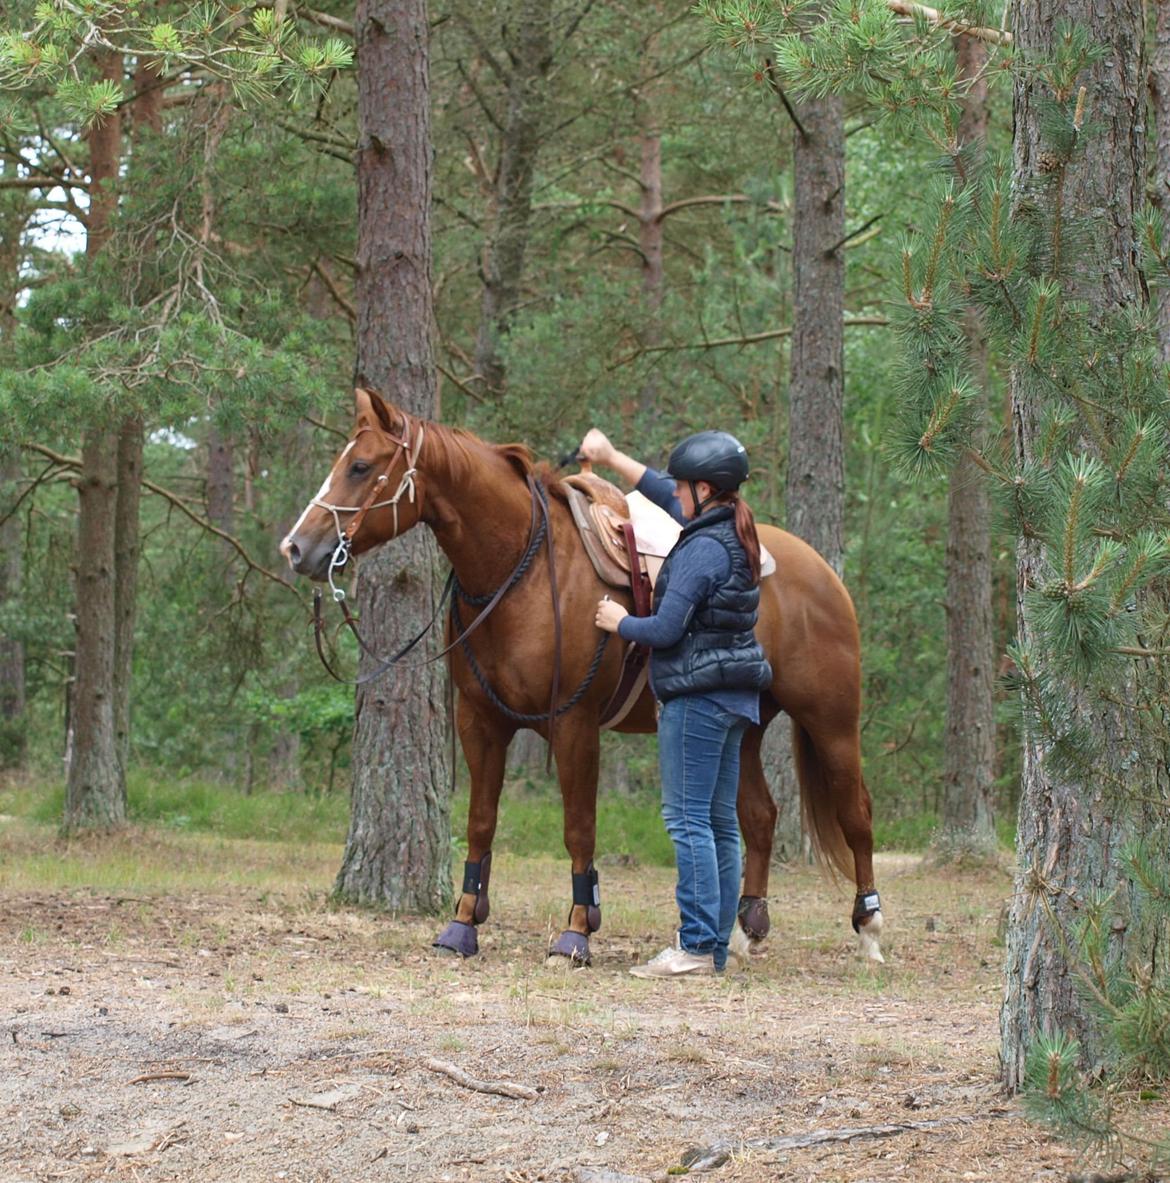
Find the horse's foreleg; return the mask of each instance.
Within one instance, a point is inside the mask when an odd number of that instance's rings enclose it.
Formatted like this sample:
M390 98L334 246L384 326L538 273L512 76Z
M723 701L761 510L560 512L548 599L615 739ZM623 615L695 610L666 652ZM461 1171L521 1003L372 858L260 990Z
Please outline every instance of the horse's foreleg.
M593 863L596 838L596 808L600 742L599 733L595 725L560 723L555 731L554 750L564 809L564 842L571 859L572 883L572 903L566 928L549 948L550 957L565 957L573 964L588 965L591 960L589 936L600 928L601 916L598 876Z
M435 940L434 946L467 957L478 953L477 926L487 919L490 911L489 888L492 844L497 823L499 802L504 776L507 746L514 732L504 729L494 720L486 718L460 695L456 718L458 732L470 774L470 796L467 835L467 855L461 892L457 902L455 918Z
M744 879L738 910L738 922L733 928L730 944L731 951L741 958L750 954L770 930L766 896L777 809L770 794L762 766L761 749L764 730L767 725L766 719L761 725L749 727L743 739L740 758L740 775L737 805L739 823L745 846Z

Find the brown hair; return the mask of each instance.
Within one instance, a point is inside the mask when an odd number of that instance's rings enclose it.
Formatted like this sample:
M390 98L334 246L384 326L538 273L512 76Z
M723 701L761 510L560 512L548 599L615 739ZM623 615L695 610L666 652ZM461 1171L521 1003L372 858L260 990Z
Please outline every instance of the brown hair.
M729 493L718 499L734 509L736 532L745 552L753 585L758 584L760 580L761 562L761 547L753 513L745 501L736 493Z

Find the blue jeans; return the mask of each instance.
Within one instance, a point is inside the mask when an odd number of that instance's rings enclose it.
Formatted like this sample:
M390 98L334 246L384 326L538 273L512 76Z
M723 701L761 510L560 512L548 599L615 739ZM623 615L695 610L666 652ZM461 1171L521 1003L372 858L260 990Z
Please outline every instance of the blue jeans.
M749 721L701 695L683 695L662 705L658 727L664 822L675 847L678 876L676 896L680 914L680 942L682 949L699 954L712 953L717 971L726 965L729 939L737 913L741 871L740 842L736 810L741 742Z

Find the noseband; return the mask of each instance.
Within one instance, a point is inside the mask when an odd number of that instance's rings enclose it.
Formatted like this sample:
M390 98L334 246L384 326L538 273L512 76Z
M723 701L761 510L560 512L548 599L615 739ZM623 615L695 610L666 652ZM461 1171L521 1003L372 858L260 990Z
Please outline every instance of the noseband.
M339 603L345 600L346 592L334 583L334 573L342 570L349 561L353 541L366 515L370 510L392 505L394 513L394 529L391 538L398 535L398 503L405 493L412 504L415 500L416 487L414 479L424 436L424 425L419 421L417 437L412 452L410 440L410 422L404 415L403 438L389 437L396 446L383 472L376 480L362 503L357 506L340 506L314 497L309 504L325 509L332 515L339 541L331 557L327 577L334 600ZM390 498L379 501L375 500L388 482L390 473L400 454L406 457L406 467L395 492ZM354 514L343 530L339 516L342 512ZM362 426L355 435L354 440L363 432L373 430L370 426Z

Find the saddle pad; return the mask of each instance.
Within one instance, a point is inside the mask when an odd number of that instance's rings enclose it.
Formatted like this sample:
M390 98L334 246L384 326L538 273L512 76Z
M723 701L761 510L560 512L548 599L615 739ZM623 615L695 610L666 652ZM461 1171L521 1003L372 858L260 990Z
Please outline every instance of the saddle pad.
M644 555L662 558L666 556L677 540L682 528L669 514L637 491L632 491L626 498L639 552ZM773 574L776 569L775 559L761 542L761 578ZM656 566L651 575L652 580L657 576Z

